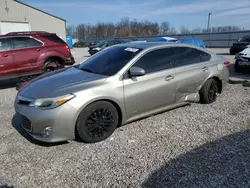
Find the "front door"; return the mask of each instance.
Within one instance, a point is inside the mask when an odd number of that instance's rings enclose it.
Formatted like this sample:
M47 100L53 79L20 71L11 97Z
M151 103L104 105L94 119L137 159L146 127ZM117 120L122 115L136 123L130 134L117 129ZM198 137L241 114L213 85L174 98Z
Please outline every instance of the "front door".
M171 52L169 48L165 48L163 49L159 49L149 52L138 60L133 66L143 68L146 73L144 76L129 78L124 79L124 93L127 116L128 118L163 107L169 105L173 104L175 100L175 90L176 86L175 79L175 72L173 67L171 63Z
M16 76L14 75L18 72L16 72L16 68L14 63L12 54L10 50L10 46L9 42L7 38L0 38L0 79L8 77Z

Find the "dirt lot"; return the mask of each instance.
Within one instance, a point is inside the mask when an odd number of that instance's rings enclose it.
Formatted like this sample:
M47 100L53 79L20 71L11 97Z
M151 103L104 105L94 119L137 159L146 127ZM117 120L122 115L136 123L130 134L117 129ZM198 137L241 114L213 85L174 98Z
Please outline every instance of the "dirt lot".
M144 119L124 126L117 129L111 138L96 144L86 144L76 141L72 141L61 144L51 145L39 143L26 134L15 122L13 103L16 91L12 84L3 88L0 91L0 187L5 185L17 187L114 187L182 187L250 187L250 115L250 84L243 84L245 79L250 79L250 74L235 74L232 68L231 72L233 84L228 85L215 103L207 105L193 104ZM77 61L80 62L88 57L86 49L75 49L73 53ZM233 56L226 55L228 49L210 49L223 55L233 62Z

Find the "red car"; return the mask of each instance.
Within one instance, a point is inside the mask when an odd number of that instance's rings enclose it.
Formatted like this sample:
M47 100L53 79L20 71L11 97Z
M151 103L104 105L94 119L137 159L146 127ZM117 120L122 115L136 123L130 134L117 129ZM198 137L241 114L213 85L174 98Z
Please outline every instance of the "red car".
M0 35L0 80L14 78L20 78L33 75L40 74L46 72L55 70L63 67L66 65L74 65L75 61L67 44L59 37L55 33L39 32L14 32L4 35Z

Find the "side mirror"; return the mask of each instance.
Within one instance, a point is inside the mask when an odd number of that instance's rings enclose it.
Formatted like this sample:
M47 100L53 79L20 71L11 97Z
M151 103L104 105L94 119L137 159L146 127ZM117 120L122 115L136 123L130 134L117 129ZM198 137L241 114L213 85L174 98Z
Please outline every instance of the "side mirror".
M145 70L139 67L134 67L130 68L129 72L129 76L133 77L140 76L146 75L145 74Z

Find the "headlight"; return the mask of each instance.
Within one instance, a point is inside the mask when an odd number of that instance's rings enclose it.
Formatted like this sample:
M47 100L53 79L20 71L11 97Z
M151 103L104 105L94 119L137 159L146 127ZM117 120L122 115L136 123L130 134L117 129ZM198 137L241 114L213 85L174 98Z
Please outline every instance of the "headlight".
M75 97L75 95L71 94L67 95L53 98L45 98L37 99L28 105L31 106L36 107L42 109L50 109L55 108L67 102Z
M102 49L98 47L93 49L93 50L97 50L98 51Z

